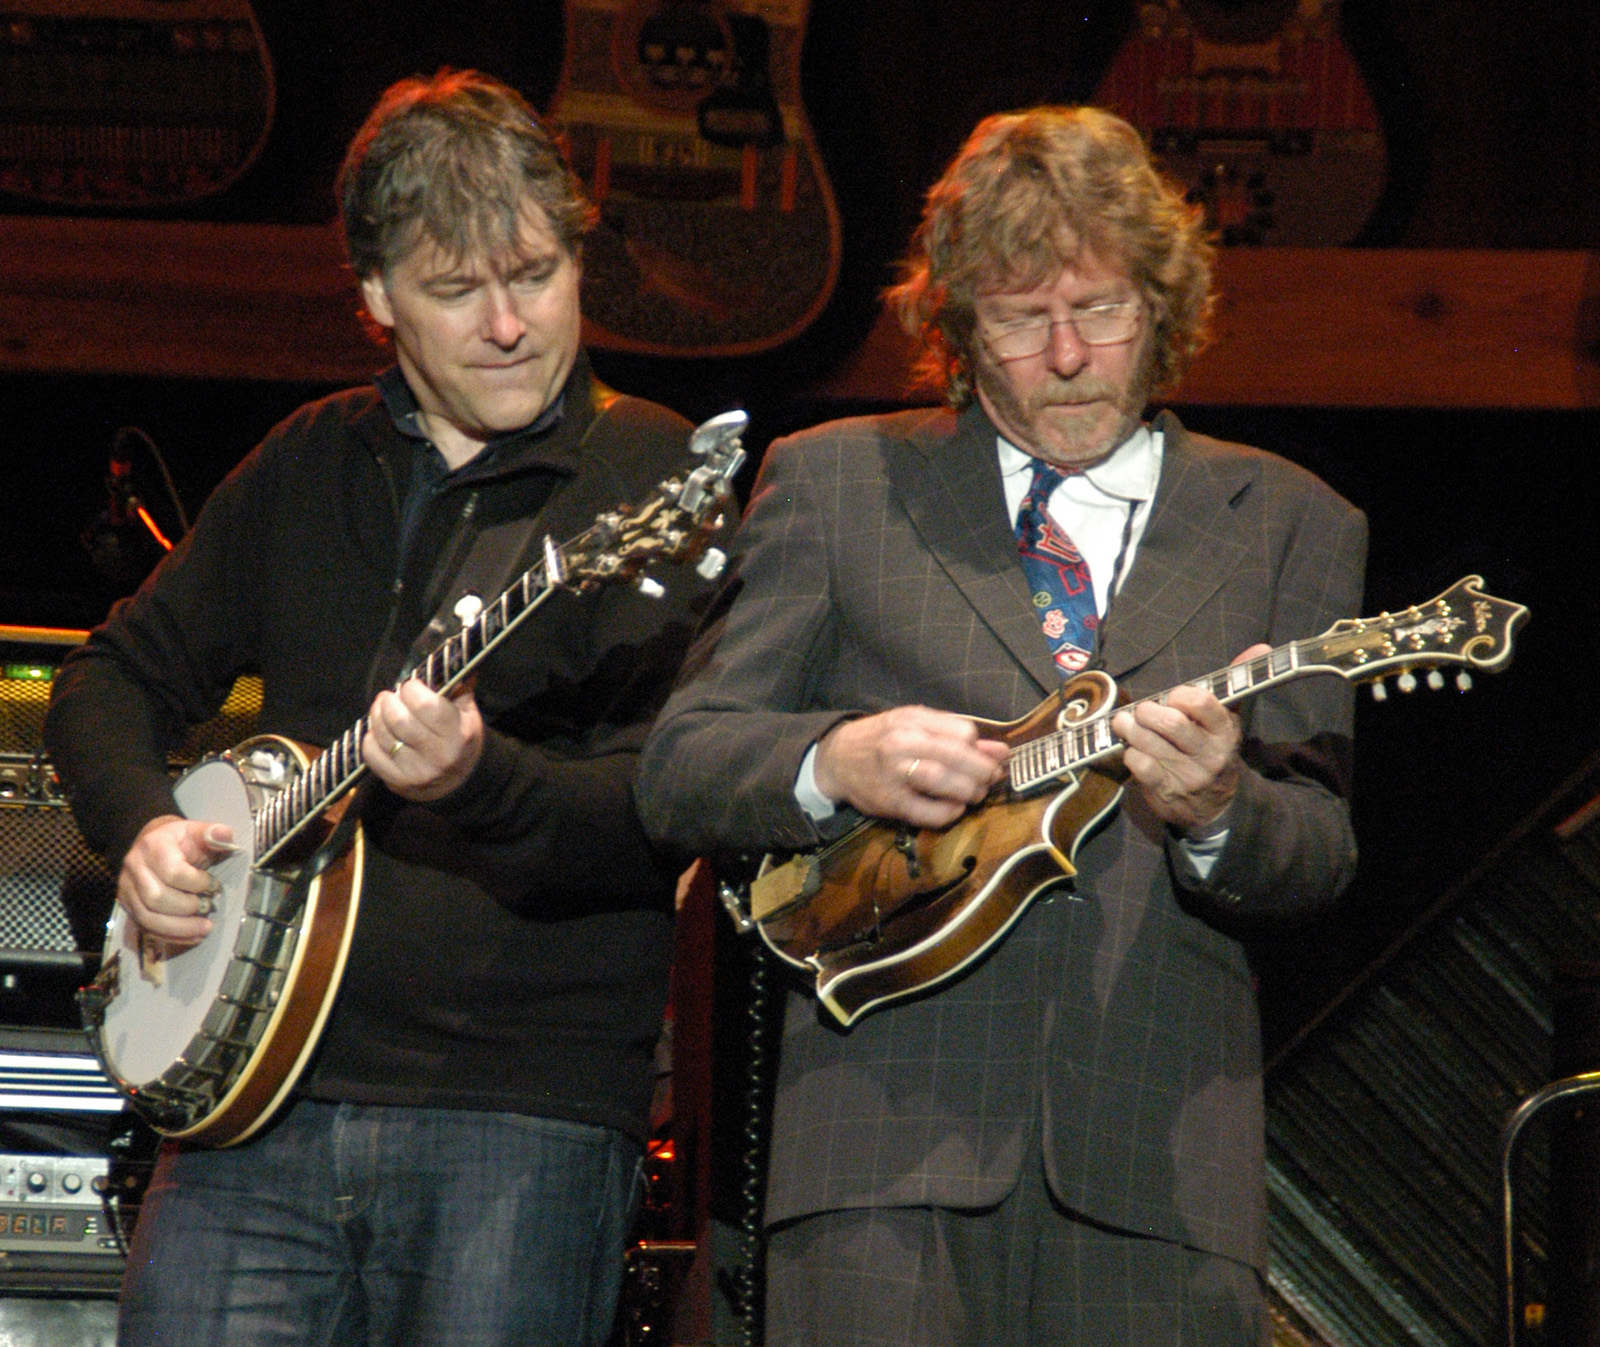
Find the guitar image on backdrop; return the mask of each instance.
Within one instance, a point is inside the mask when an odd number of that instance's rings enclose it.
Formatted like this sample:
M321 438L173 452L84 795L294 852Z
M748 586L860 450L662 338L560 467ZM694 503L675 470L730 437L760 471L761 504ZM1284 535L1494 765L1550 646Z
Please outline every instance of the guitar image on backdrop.
M1352 242L1375 211L1384 185L1386 152L1378 114L1353 57L1338 35L1339 0L1147 0L1139 5L1136 30L1119 51L1097 88L1094 100L1137 126L1165 171L1187 186L1189 199L1204 204L1210 225L1226 245L1334 246Z
M800 99L799 70L808 0L567 0L565 63L549 117L567 138L570 157L602 219L585 244L583 301L587 338L593 346L654 355L731 357L772 349L795 337L817 317L834 291L842 252L838 209Z
M139 208L184 204L224 191L252 165L265 143L274 117L275 74L259 23L247 0L6 0L0 29L0 197L64 207Z

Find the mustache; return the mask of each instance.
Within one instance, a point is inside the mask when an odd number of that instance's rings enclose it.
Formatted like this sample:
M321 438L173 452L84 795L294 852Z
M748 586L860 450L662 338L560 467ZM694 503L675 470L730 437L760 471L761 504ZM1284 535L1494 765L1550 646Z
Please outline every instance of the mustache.
M1101 401L1119 402L1119 390L1099 378L1079 378L1065 379L1052 375L1046 382L1032 390L1028 398L1029 407L1035 411L1051 405Z

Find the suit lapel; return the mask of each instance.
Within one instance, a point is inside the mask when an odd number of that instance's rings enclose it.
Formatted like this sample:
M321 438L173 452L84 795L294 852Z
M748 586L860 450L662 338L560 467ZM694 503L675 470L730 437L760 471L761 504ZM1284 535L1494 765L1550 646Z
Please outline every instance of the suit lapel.
M952 434L947 415L932 416L917 425L907 438L888 445L886 459L894 489L922 541L951 582L977 613L979 618L1037 685L1042 696L1059 684L1018 562L1016 540L1009 524L999 472L995 431L976 402L958 417Z
M1043 639L1017 558L1015 538L1008 524L995 447L995 431L976 403L952 423L940 413L917 424L906 438L887 446L887 468L914 529L953 585L1044 694L1061 683ZM1133 565L1102 630L1099 663L1115 678L1138 668L1163 648L1218 590L1243 559L1255 530L1243 525L1259 506L1253 464L1233 458L1221 463L1206 454L1171 413L1162 412L1154 424L1165 436L1162 473L1151 515Z
M1149 522L1129 574L1101 631L1101 659L1106 671L1115 678L1141 666L1162 649L1213 595L1240 564L1256 531L1242 525L1262 505L1252 487L1256 476L1253 464L1232 459L1224 464L1206 455L1170 412L1162 412L1154 424L1166 436L1161 477Z

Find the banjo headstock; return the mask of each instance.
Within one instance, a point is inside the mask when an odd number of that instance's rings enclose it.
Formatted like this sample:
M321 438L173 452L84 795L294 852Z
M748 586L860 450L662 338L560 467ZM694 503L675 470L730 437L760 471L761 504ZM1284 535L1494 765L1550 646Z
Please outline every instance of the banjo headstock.
M707 544L723 523L724 510L732 500L732 480L746 459L740 438L749 421L746 412L736 410L720 414L698 427L690 437L689 450L704 461L687 473L669 478L640 506L621 505L596 517L593 527L552 555L547 547L547 566L564 586L586 590L605 584L637 583L648 593L656 583L643 574L653 564L695 561L702 577L714 580L726 563L725 555Z

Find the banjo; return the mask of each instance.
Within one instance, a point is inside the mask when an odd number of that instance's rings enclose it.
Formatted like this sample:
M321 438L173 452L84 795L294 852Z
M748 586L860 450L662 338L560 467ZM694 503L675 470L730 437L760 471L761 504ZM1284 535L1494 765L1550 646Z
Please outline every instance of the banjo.
M108 925L100 973L78 996L84 1028L108 1079L157 1132L208 1146L230 1146L253 1135L281 1108L313 1053L336 995L354 931L365 849L351 790L367 775L359 747L369 725L365 715L322 753L276 735L259 735L199 763L178 779L173 791L182 814L230 825L236 847L210 868L216 882L211 931L198 945L176 948L143 932L118 907ZM706 580L720 575L726 557L707 544L732 496L731 480L744 461L745 412L732 410L704 423L690 435L689 449L702 463L661 483L645 504L603 512L579 535L559 546L546 537L540 560L422 660L412 675L443 694L466 680L485 656L558 590L588 593L616 583L637 583L646 594L663 591L644 571L653 563L691 561Z

